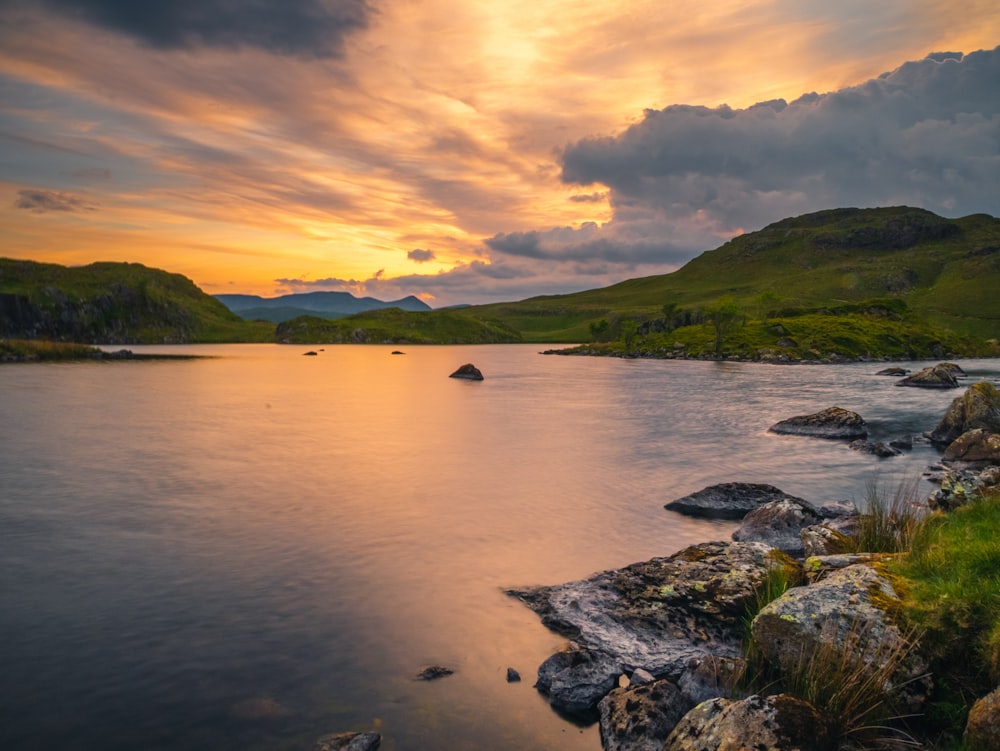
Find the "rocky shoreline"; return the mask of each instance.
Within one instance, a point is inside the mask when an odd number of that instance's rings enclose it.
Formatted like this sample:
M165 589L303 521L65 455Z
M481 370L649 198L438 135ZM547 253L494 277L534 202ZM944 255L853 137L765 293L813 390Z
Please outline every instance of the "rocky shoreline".
M599 573L577 582L506 590L540 616L543 624L570 641L540 666L535 686L557 711L598 724L605 751L630 749L712 751L749 748L786 749L840 749L858 741L853 731L805 700L786 693L761 691L750 673L763 670L788 684L806 660L826 659L857 667L867 684L875 686L889 716L920 715L935 685L920 643L900 620L902 585L887 568L885 555L857 548L860 511L850 502L818 503L788 495L773 486L726 482L666 504L670 511L702 517L743 520L730 541L713 541L691 546L674 554ZM928 475L941 485L925 502L929 510L943 512L958 507L984 489L1000 487L1000 392L986 381L969 386L927 438L947 451L973 434L986 434L974 463L946 460ZM833 409L789 421L800 435L846 440L866 434L861 417ZM990 732L1000 732L1000 711L972 714ZM761 596L776 576L786 583L784 593L764 603ZM889 722L875 742L900 741L904 729ZM922 374L934 380L958 367L943 363Z

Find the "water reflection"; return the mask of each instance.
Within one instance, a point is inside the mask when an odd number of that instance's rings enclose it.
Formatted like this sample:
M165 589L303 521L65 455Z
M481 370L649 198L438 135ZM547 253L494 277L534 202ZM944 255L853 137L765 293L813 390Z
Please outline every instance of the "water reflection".
M501 588L564 581L729 535L734 525L690 520L662 510L663 502L720 481L769 482L812 501L860 497L876 470L887 481L916 474L937 455L927 445L886 463L848 450L840 443L772 436L765 429L778 419L838 404L866 416L877 438L932 428L955 393L896 389L871 366L789 367L542 357L530 346L416 347L394 358L389 347L329 347L314 358L293 347L244 345L174 349L216 355L206 360L29 365L0 368L0 421L11 429L0 440L0 575L3 675L0 679L0 746L7 748L194 749L299 748L326 732L379 727L386 748L599 749L596 730L572 727L554 715L531 687L535 667L562 643ZM430 684L412 680L418 669L433 662L455 667L457 674ZM463 362L474 362L487 376L480 384L446 378ZM520 685L505 682L508 665L526 676ZM979 370L996 375L995 363L982 362Z

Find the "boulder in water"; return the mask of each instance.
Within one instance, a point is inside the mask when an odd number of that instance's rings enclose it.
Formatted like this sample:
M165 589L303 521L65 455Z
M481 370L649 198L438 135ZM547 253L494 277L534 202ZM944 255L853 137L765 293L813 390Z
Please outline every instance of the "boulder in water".
M451 374L450 377L460 379L481 381L484 380L484 376L478 368L472 364L468 363L463 365Z
M866 438L868 434L867 426L863 418L855 412L835 406L813 414L797 416L780 421L769 428L769 432L780 434L796 435L835 439L851 439Z

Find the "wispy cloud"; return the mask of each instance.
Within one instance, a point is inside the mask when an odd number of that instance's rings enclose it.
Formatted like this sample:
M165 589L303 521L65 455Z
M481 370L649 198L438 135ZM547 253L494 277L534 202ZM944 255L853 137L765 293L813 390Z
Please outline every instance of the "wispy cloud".
M57 191L38 189L25 189L18 191L18 197L14 204L15 208L31 211L35 213L58 212L82 212L96 210L96 205L80 197Z

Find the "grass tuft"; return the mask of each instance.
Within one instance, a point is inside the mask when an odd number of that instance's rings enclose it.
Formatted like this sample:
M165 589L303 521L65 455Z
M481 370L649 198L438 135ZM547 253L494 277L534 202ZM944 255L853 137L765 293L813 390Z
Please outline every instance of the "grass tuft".
M867 484L866 500L864 512L858 516L857 552L878 553L901 553L909 551L913 537L921 527L925 507L918 500L919 479L900 483L891 493L884 490L874 479Z

